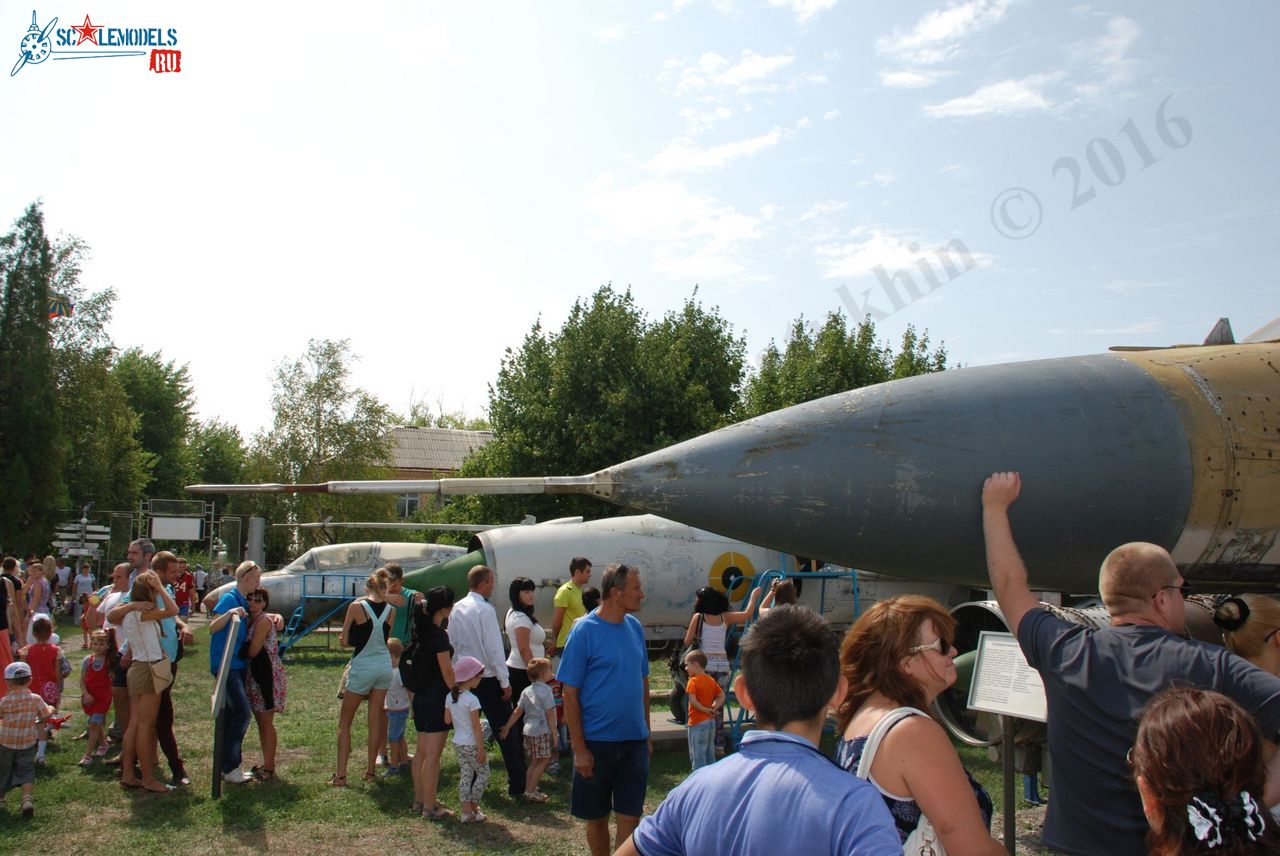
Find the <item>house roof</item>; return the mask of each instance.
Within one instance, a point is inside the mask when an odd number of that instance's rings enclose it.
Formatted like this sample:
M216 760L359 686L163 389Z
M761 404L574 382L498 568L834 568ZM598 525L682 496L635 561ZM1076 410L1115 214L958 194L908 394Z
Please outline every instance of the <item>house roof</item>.
M392 463L395 469L443 470L455 471L460 470L464 458L472 451L482 446L493 438L493 431L473 431L437 428L397 427L391 431Z

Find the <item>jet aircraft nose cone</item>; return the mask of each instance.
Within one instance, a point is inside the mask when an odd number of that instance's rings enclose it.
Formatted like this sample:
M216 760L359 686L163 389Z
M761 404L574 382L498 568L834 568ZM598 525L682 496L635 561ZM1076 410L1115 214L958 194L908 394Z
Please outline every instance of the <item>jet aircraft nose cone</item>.
M1036 586L1074 591L1113 547L1126 541L1145 540L1171 547L1186 520L1191 471L1187 439L1169 396L1146 370L1111 354L958 370L905 379L836 395L756 418L608 469L615 488L611 500L726 535L811 557L887 574L987 586L979 492L984 478L995 470L1021 470L1025 488L1011 515ZM1082 570L1081 555L1093 564Z

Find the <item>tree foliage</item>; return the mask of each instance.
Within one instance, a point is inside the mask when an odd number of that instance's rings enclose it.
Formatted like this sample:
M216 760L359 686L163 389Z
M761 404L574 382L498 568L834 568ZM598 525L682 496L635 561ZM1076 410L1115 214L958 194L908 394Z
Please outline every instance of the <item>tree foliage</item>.
M187 366L164 360L161 352L145 353L136 346L119 355L112 370L124 389L131 407L140 417L138 437L144 450L155 457L151 477L145 488L151 498L176 498L181 496L185 485L190 483L196 467L188 442L193 423L195 400Z
M390 410L369 393L350 384L349 363L354 359L347 340L311 340L303 357L278 365L273 383L273 420L271 428L255 435L248 451L244 476L251 481L284 482L322 482L332 480L362 480L385 476L390 455L389 431L393 424ZM233 506L237 511L260 514L273 523L319 522L329 515L341 520L385 521L393 519L395 498L388 496L340 496L323 494L275 495L238 497ZM319 542L313 530L301 530L295 542L293 531L286 528L270 528L267 537L268 561L283 562ZM369 536L354 529L350 541Z
M628 291L620 293L606 284L585 300L577 300L560 330L549 335L537 321L517 349L507 351L489 397L489 412L496 438L469 457L462 470L465 476L584 474L725 425L738 396L744 369L745 345L717 309L705 309L693 295L681 309L649 322ZM456 501L440 517L488 522L518 520L526 511L541 518L571 514L598 517L610 512L602 504L574 497L473 497Z
M32 204L0 241L0 279L3 283L3 303L0 307L0 480L5 498L0 504L0 543L13 549L46 542L57 519L57 511L67 500L63 471L65 452L61 432L48 313L54 267L52 247L45 233L43 213L38 204Z
M821 328L813 329L802 319L795 320L783 352L772 341L761 358L760 367L747 379L738 416L744 419L826 396L894 379L944 370L948 361L945 346L930 350L928 333L918 334L909 324L896 354L890 346L877 341L874 323L867 317L852 329L841 311L832 311Z

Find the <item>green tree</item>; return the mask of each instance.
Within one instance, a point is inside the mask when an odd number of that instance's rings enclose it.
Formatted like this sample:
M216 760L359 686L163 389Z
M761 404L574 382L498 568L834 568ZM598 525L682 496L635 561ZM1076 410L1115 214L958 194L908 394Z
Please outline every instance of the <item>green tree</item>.
M153 498L176 498L191 481L196 465L188 442L193 425L194 397L187 366L164 360L160 352L146 354L139 348L132 348L117 356L113 372L126 392L131 406L140 418L138 437L144 450L155 457L151 477L145 488L147 494Z
M496 438L465 461L463 476L558 475L590 472L722 426L736 403L743 372L745 345L716 309L704 309L693 295L680 310L651 323L637 307L629 291L619 293L606 284L588 299L576 301L560 331L549 335L537 321L517 351L508 348L489 398L489 412ZM608 506L580 497L463 497L441 511L424 513L435 520L497 522L518 520L528 512L542 518L575 514L596 518L612 513Z
M425 428L444 428L448 429L478 431L491 430L492 426L486 416L471 416L460 410L445 411L443 400L437 400L434 410L427 402L419 399L411 401L408 414L394 417L398 424L410 427Z
M944 345L930 351L928 332L920 336L909 324L897 353L888 345L878 342L874 324L868 316L852 329L841 311L831 312L820 329L814 330L802 318L795 321L782 353L771 341L761 358L760 365L747 379L738 416L744 419L826 396L893 379L944 370L948 362Z
M113 369L114 351L106 331L116 294L112 289L89 294L80 283L81 270L89 247L76 236L63 237L52 242L54 272L52 278L53 290L74 305L74 314L51 321L55 374L67 454L64 474L72 507L94 501L99 509L134 509L150 479L156 456L144 451L138 438L141 423Z
M248 450L242 436L237 428L214 418L195 425L188 444L195 463L194 477L199 483L222 484L240 483L244 476L248 459ZM216 502L225 509L231 498L226 495L212 495L205 498Z
M311 340L303 357L278 365L273 383L273 422L270 429L255 434L248 453L244 475L251 482L322 482L332 480L361 480L385 477L390 454L389 431L393 424L390 410L372 395L350 384L349 363L354 359L347 340ZM239 512L263 515L271 523L317 522L329 516L339 520L385 521L394 519L395 498L388 496L349 496L318 494L238 496L232 506ZM314 530L301 530L296 539L293 530L270 526L267 537L268 560L273 563L287 562L298 552L322 542ZM349 541L373 538L371 533L351 529Z
M65 449L61 435L48 311L54 267L52 248L44 230L43 212L38 204L32 204L0 241L0 277L3 283L3 303L0 307L0 479L5 499L0 505L0 541L10 549L29 548L48 543L60 509L68 503L62 472Z

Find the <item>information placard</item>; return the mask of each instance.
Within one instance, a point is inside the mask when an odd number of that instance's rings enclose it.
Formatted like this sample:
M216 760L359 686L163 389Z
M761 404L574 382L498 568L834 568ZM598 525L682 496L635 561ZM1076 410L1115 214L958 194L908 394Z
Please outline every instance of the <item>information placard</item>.
M975 667L967 707L974 710L1045 722L1047 718L1047 705L1044 687L1040 676L1027 662L1013 634L982 631L979 637Z

